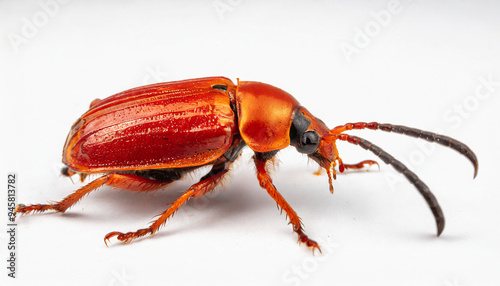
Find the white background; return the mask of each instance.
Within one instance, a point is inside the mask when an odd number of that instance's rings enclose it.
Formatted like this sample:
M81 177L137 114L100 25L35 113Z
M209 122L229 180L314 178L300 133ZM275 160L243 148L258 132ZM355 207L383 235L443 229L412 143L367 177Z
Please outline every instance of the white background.
M0 285L159 285L256 285L500 285L500 192L498 183L500 102L500 5L498 1L310 1L105 1L73 1L67 2L41 1L0 1L1 53L1 183L5 190L7 171L18 172L18 202L39 203L62 198L82 185L59 175L62 147L69 128L95 98L103 98L126 89L150 83L219 75L269 83L286 90L331 127L353 121L374 121L395 123L441 132L467 143L477 154L481 171L473 181L471 163L454 151L404 136L372 131L355 132L387 150L408 164L431 188L441 204L448 222L441 238L436 237L433 217L418 192L389 166L381 165L381 170L340 175L335 182L335 195L329 194L327 176L313 176L316 166L292 149L280 153L281 165L274 175L276 186L301 217L308 236L322 242L323 255L313 255L307 247L298 245L284 214L280 215L273 200L259 186L250 160L251 150L246 149L224 189L207 198L190 201L154 238L148 237L127 245L104 246L103 236L110 231L132 231L143 227L204 173L200 172L152 196L103 188L87 197L63 215L50 213L18 219L18 279L7 278L6 268L0 262ZM376 158L361 148L338 143L344 163ZM7 260L6 231L1 230L0 261ZM6 194L1 203L2 222L6 220Z

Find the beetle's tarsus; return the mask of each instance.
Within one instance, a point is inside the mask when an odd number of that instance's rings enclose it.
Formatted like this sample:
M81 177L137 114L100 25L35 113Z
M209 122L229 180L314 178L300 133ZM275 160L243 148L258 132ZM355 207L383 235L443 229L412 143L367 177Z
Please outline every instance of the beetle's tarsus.
M369 168L374 165L376 165L380 171L380 167L377 161L371 160L365 160L355 164L343 164L344 168L348 170L350 169L353 170L360 170L365 168Z
M343 163L339 165L339 172L342 173L346 170L361 170L367 168L368 171L372 165L376 165L378 168L378 170L380 170L380 166L379 166L378 162L377 162L373 160L365 160L358 163L352 164L345 164ZM323 169L320 165L318 169L316 172L313 172L313 175L319 176L323 174L324 167Z
M49 210L54 210L58 211L59 210L55 209L53 205L41 204L30 205L18 204L15 209L14 214L15 217L17 217L17 214L21 214L21 216L25 216L26 215L40 213Z
M134 232L132 232L124 233L115 231L107 234L104 238L104 241L107 247L110 240L111 238L116 236L117 240L118 240L126 244L131 242L135 239L139 238L148 234L153 234L153 230L150 228L146 228L144 229L140 229Z
M298 240L299 244L304 243L308 248L312 249L314 255L314 251L317 249L320 253L322 253L321 249L318 243L315 241L311 239L309 239L307 235L305 235L302 229L302 228L299 229L294 231L298 234Z

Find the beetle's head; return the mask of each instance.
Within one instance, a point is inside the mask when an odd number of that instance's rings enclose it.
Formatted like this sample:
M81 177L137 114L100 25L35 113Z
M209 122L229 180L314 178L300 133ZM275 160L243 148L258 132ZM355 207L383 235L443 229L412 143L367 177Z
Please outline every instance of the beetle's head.
M290 145L294 146L298 152L305 154L326 170L329 178L330 190L333 193L333 180L336 176L335 167L339 162L339 169L343 172L343 166L337 150L334 137L331 136L330 131L323 121L313 116L308 110L303 107L299 107L294 114L290 130Z
M240 134L247 145L255 152L269 152L283 149L290 145L295 147L299 152L307 155L327 171L330 183L330 190L333 191L332 182L335 177L335 163L340 162L339 168L342 172L342 166L335 143L335 137L331 136L330 131L322 121L315 117L291 95L280 89L270 85L258 82L238 82L236 101Z

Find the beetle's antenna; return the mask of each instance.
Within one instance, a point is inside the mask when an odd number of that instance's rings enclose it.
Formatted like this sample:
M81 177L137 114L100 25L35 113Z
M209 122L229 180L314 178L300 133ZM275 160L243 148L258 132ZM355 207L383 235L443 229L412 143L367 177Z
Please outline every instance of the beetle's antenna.
M417 189L421 195L422 195L429 206L435 218L437 229L437 235L439 236L443 231L445 224L444 215L437 200L425 183L419 179L417 175L411 171L402 163L379 147L364 139L354 136L346 134L340 134L336 135L333 135L329 138L333 138L348 142L352 144L358 145L367 150L371 151L387 164L393 166L398 172L403 174Z
M434 142L451 148L468 158L474 167L474 179L478 173L478 161L476 156L472 150L465 144L450 137L414 128L399 125L385 124L374 122L367 123L363 122L358 123L349 123L336 127L330 131L330 135L339 134L345 131L356 129L364 129L379 130L407 135L413 137L424 139L430 142Z

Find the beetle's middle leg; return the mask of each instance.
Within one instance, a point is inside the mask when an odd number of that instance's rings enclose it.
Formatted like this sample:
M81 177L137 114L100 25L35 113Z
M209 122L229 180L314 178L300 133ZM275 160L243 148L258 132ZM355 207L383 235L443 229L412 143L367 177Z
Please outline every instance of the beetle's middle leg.
M159 229L159 228L165 224L167 219L183 205L188 199L200 197L216 188L223 180L224 175L228 173L230 166L232 162L227 160L225 157L221 157L214 164L210 172L201 178L199 182L193 185L166 210L159 215L159 216L149 227L132 232L123 233L115 231L107 234L104 239L106 244L111 238L116 236L118 240L128 243L134 239L144 236L148 234L154 235Z
M269 156L265 153L255 153L254 160L257 171L257 177L262 188L266 189L269 194L276 202L281 210L284 210L288 217L293 227L293 231L297 233L298 237L300 243L305 243L306 245L314 250L317 249L321 252L321 250L317 242L308 238L308 237L304 232L302 226L301 220L297 214L277 190L273 183L271 178L266 169L266 164L267 162L271 163Z

